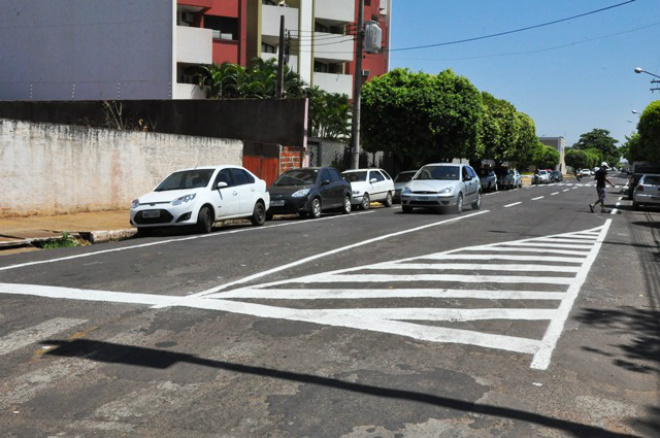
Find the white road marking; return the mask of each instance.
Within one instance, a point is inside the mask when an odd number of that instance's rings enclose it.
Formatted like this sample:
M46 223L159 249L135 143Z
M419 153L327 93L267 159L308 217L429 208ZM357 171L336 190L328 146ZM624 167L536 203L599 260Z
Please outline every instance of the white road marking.
M16 331L6 336L0 338L0 355L4 355L32 344L56 334L67 330L87 322L83 319L61 318L55 318L32 327Z
M514 203L508 204L503 206L503 208L506 208L522 204L522 202L516 202Z
M530 200L534 201L539 200L544 198L546 196L540 196L538 197L533 198Z
M466 270L475 271L480 270L497 271L548 272L577 272L578 267L572 266L541 265L539 264L499 264L439 263L399 263L401 264L392 263L365 268L367 269L390 270Z
M554 196L559 194L561 192L554 192L550 194L550 196Z

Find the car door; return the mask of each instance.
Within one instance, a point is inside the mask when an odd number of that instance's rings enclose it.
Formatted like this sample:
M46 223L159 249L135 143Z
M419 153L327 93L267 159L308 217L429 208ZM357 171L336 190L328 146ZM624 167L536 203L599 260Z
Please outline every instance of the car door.
M234 183L234 192L238 202L238 206L235 214L248 216L252 214L254 207L256 192L255 179L243 169L239 168L230 168L230 172Z
M328 168L327 171L330 176L332 188L334 203L335 206L341 206L343 201L344 193L345 181L337 170L332 168Z
M373 192L371 196L372 200L381 200L385 198L387 189L387 186L385 178L378 170L371 170L369 178L370 178L371 185ZM371 182L375 179L375 182Z
M230 168L223 168L218 173L211 189L213 192L213 198L215 202L214 208L216 213L216 220L235 215L239 210L239 200ZM217 187L219 183L225 183L227 186Z
M480 181L475 171L469 166L463 166L462 171L463 180L466 188L465 193L465 202L472 202L475 200L477 195L480 188Z
M330 208L337 204L337 200L336 187L333 187L331 177L329 171L323 167L319 173L317 184L319 188L319 193L321 197L322 205L322 209Z

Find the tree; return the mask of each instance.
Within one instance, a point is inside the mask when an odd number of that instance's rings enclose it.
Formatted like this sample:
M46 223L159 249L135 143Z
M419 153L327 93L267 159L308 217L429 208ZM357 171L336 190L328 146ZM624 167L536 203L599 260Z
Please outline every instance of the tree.
M619 141L609 136L610 132L604 129L595 129L590 132L581 135L579 141L573 146L575 149L582 150L592 149L598 151L601 161L605 161L613 165L617 164L620 160L621 156L616 144Z
M645 161L660 162L660 100L653 102L646 107L641 116L638 124L639 140L639 150L640 158Z
M537 164L539 168L553 168L559 164L560 154L558 150L551 146L545 145L539 141L536 146L534 159Z
M482 136L483 150L483 154L482 158L495 160L496 167L501 166L502 162L509 160L515 155L515 148L517 143L518 131L518 125L516 117L516 110L514 106L505 100L498 99L486 92L482 92L482 98L484 106Z
M518 111L515 115L516 125L516 133L514 147L510 160L517 163L520 169L525 169L531 164L535 162L536 151L540 143L536 134L535 125L531 117L526 114Z
M571 167L576 170L590 167L589 159L584 151L578 149L570 148L565 150L565 161L566 165Z
M447 70L437 75L422 73L412 73L406 69L396 69L365 84L362 91L361 126L361 137L366 151L390 151L399 168L408 169L433 161L446 161L456 158L473 158L480 155L481 148L480 137L483 108L481 94L467 79Z

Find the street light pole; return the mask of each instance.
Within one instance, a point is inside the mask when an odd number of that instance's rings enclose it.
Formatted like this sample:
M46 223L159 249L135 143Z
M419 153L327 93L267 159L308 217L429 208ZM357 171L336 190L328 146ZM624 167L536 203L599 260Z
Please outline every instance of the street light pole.
M354 76L353 104L352 137L352 144L351 169L359 169L360 141L360 109L361 101L362 75L362 64L363 42L364 0L359 0L358 13L358 17L356 29L356 56Z
M639 73L644 73L657 78L660 78L660 75L659 75L646 71L640 67L637 67L634 69L635 73L641 74ZM660 80L651 80L652 85L653 84L660 84ZM657 90L660 91L660 87L656 87L658 88L651 88L652 93L653 92Z

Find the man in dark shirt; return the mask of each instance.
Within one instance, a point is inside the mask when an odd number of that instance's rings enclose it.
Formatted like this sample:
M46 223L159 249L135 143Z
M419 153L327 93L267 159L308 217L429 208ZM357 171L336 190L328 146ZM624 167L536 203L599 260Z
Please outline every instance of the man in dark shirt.
M606 162L603 162L599 170L595 172L596 188L598 196L597 201L592 204L589 204L590 209L593 214L594 209L597 204L601 204L601 213L605 212L604 211L604 204L606 196L606 183L610 184L612 187L616 187L609 179L607 176L607 170L608 166Z

